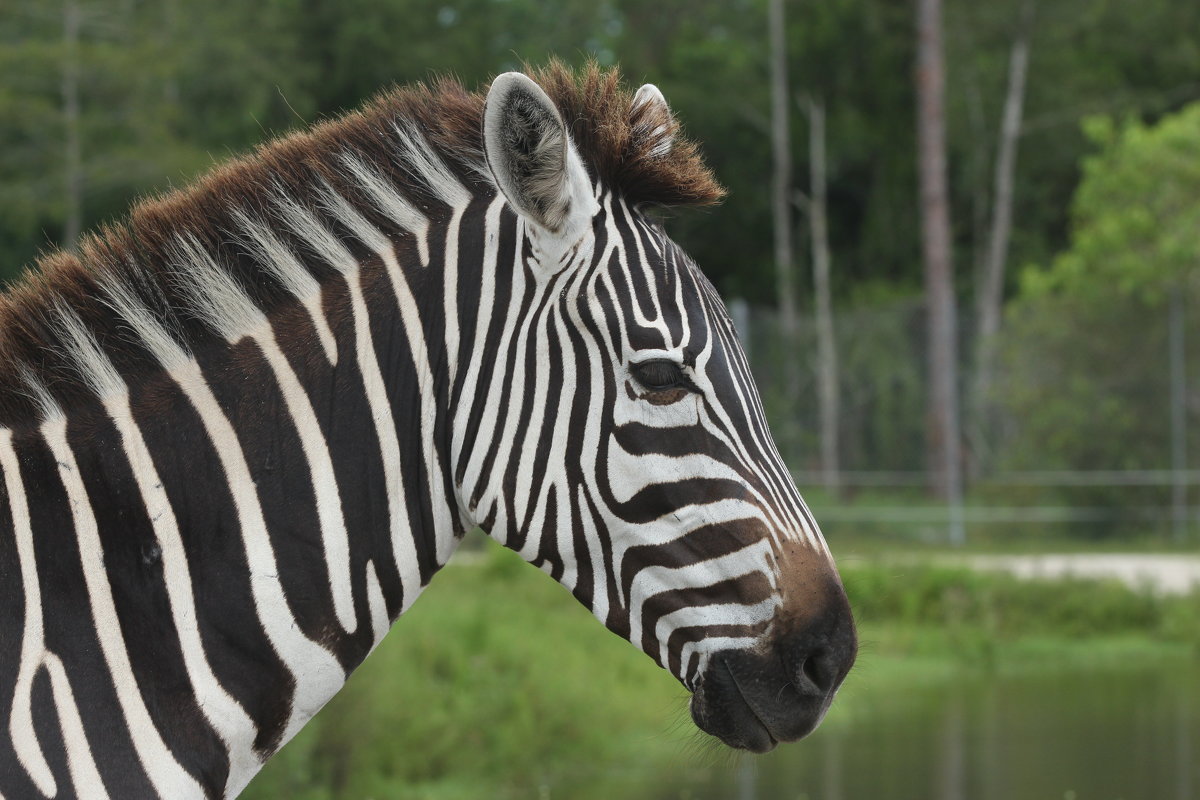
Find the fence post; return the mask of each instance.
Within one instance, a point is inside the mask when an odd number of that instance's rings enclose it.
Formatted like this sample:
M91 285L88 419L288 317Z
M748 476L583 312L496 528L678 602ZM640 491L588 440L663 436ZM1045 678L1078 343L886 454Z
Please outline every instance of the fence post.
M753 758L742 758L737 771L737 794L738 800L757 800L758 796L757 785L758 762Z
M1171 290L1169 305L1169 334L1170 424L1172 479L1172 529L1174 541L1181 544L1188 535L1187 497L1186 357L1184 327L1184 299L1181 287L1177 284Z

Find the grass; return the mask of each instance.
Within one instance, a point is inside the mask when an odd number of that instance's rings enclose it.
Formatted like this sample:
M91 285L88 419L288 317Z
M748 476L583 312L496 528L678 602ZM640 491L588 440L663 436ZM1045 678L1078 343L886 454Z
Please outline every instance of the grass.
M479 566L449 566L329 706L276 757L246 791L245 798L383 798L437 800L566 796L585 800L622 796L624 782L640 785L667 764L678 770L727 757L705 742L688 720L685 691L645 656L603 628L559 586L506 550L487 548ZM860 625L862 655L837 703L851 706L889 688L935 683L972 674L1138 664L1200 656L1200 595L1168 599L1144 596L1118 584L1080 580L1025 584L1009 576L952 566L866 562L842 570Z
M674 756L691 733L678 724L686 718L686 695L675 681L627 643L606 631L556 583L505 551L490 553L484 566L448 567L326 709L278 756L248 790L245 797L314 800L337 797L426 798L430 799L536 797L539 785L561 785L565 775L577 776L600 765Z
M804 498L839 554L869 556L894 553L942 552L947 549L948 511L920 487L867 487L849 490L836 497L818 486L803 486ZM1138 509L1127 507L1112 499L1111 512L1089 522L1044 521L1016 521L1002 517L991 522L971 521L966 526L966 542L955 552L1024 554L1054 552L1200 552L1200 533L1193 527L1183 538L1177 538L1171 529L1168 502L1159 496L1138 495L1128 503L1133 506L1160 506L1161 520L1138 519ZM967 494L963 506L969 511L999 507L1018 512L1045 506L1079 509L1080 501L1056 494L1052 487L984 487ZM908 512L927 512L932 518L910 518ZM1148 492L1152 487L1133 487L1138 491Z
M878 561L857 564L842 570L846 588L859 619L868 624L930 629L946 637L960 636L996 643L1009 643L1032 637L1052 637L1066 644L1103 637L1127 637L1200 648L1200 592L1181 597L1164 597L1136 591L1114 580L1070 579L1024 581L1005 573L978 571L953 564L904 562L897 564Z

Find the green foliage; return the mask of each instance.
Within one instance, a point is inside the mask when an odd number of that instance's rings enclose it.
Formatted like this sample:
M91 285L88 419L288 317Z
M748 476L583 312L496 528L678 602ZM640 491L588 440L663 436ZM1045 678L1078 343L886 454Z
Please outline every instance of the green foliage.
M973 570L966 567L911 563L857 565L842 571L847 593L861 623L867 626L933 627L977 643L985 641L993 645L1026 637L1051 635L1068 639L1136 635L1200 646L1200 632L1193 623L1200 592L1184 598L1164 597L1133 589L1114 581L1067 578L1050 581L1022 580L1007 574ZM1183 624L1191 616L1192 625Z
M173 0L162 3L77 0L80 19L79 45L74 55L63 40L63 5L21 0L4 7L0 32L0 185L0 278L10 278L39 252L59 243L66 210L66 130L61 86L65 69L74 62L79 78L84 227L122 217L135 197L185 182L217 160L295 125L297 111L309 114L312 105L296 87L312 74L288 28L298 11L291 0L249 4L218 0L202 4Z
M1084 124L1089 137L1101 149L1083 161L1083 176L1072 207L1073 227L1071 248L1057 257L1049 271L1026 271L1023 289L1028 295L1055 291L1070 295L1111 293L1157 295L1194 272L1200 263L1200 103L1195 103L1150 125L1131 118L1119 124L1107 117L1091 117Z
M1138 469L1160 468L1169 462L1169 437L1166 306L1162 299L1129 298L1120 292L1096 292L1087 297L1039 292L1019 299L1010 310L1002 354L1004 382L998 399L1013 421L1004 456L1008 465L1018 468L1051 469L1087 468Z
M762 302L773 299L770 217L768 208L769 156L765 2L761 0L667 0L651 5L633 0L272 0L250 4L219 0L77 0L82 16L80 49L86 225L120 216L134 196L186 180L211 162L307 121L355 107L386 84L427 78L433 72L455 72L470 86L526 60L542 62L552 54L577 64L589 57L622 65L630 80L658 83L731 192L721 211L691 213L671 222L672 230L725 291ZM789 6L787 32L793 93L821 97L827 106L831 221L835 292L848 302L864 280L911 290L919 285L912 67L914 47L910 5L859 0ZM1099 4L1074 1L1041 5L1035 31L1025 135L1019 160L1014 261L1044 260L1062 243L1079 157L1087 146L1075 123L1084 112L1114 106L1136 114L1193 96L1200 51L1190 33L1200 24L1200 6L1168 0ZM29 0L5 4L0 39L0 275L10 276L37 252L58 243L63 217L62 6ZM984 4L955 0L947 3L949 141L957 243L963 257L978 252L984 242L991 155L1002 100L1007 53L1021 0ZM796 188L807 185L807 125L799 100L791 117ZM964 276L971 257L957 259Z
M1095 117L1085 126L1098 151L1083 162L1083 177L1074 201L1071 245L1046 270L1026 269L1020 294L1007 308L1006 329L999 346L1000 377L993 400L1007 421L998 464L1014 469L1164 469L1170 462L1171 445L1168 337L1170 295L1183 307L1198 307L1200 288L1194 277L1200 262L1200 104L1193 104L1152 124ZM1168 490L1102 488L1059 489L1054 502L1105 508L1165 503ZM1190 310L1181 316L1185 342L1200 336L1200 320ZM1188 347L1185 372L1195 376L1200 361L1194 347ZM1195 408L1194 386L1188 385L1186 407ZM1192 433L1187 447L1200 445ZM1094 527L1095 534L1116 528Z

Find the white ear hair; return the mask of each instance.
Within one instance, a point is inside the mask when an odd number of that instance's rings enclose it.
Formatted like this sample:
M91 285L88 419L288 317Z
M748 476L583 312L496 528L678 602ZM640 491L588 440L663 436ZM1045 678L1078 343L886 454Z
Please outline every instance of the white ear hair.
M586 206L591 194L590 182L557 109L542 89L528 77L520 73L510 72L499 76L493 81L485 102L483 132L486 159L499 190L518 213L554 233L562 232L572 217L585 212L590 217L591 209L575 206Z
M650 152L651 156L658 158L668 154L673 144L674 119L666 100L661 91L654 84L644 84L636 91L631 108L631 114L642 113L642 120L639 124L647 138L658 140Z

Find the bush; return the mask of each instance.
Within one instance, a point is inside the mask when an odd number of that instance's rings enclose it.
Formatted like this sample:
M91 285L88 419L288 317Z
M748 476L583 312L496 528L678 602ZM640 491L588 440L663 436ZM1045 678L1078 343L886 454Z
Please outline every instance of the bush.
M1026 581L1007 574L977 571L961 566L875 564L843 569L843 581L861 624L886 626L894 623L980 629L1000 639L1036 634L1052 634L1071 638L1132 634L1144 635L1172 641L1199 642L1197 621L1200 617L1200 592L1185 598L1165 598L1135 590L1118 582L1071 578Z

